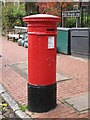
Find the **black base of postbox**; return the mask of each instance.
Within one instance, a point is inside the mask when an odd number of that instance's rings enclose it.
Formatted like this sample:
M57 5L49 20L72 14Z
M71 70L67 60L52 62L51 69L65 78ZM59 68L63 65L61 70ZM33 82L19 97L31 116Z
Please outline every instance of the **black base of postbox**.
M29 111L36 112L40 112L38 113L42 112L46 112L56 107L56 83L48 86L36 86L28 84L28 107Z

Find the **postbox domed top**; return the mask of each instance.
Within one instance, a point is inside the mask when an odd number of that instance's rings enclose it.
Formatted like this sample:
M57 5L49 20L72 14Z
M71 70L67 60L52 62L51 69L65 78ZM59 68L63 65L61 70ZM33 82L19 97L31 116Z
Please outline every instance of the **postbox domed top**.
M34 21L32 22L37 21L45 21L52 22L50 21L55 22L60 22L61 18L60 20L60 17L47 14L37 14L33 15L27 16L23 18L23 21L30 22Z

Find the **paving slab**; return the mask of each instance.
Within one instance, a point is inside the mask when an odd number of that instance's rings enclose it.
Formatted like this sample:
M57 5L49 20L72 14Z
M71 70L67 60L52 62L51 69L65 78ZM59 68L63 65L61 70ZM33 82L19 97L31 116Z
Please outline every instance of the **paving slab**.
M23 77L28 80L28 62L24 61L26 62L22 62L14 64L9 65L11 68ZM70 80L70 78L57 72L56 73L56 81L58 82L68 80Z
M26 62L21 62L14 64L13 64L8 65L14 69L20 70L24 69L28 69L28 62L24 61Z
M24 69L28 69L28 67L25 62L24 64L20 63L18 63L20 64L15 65L16 68L20 70Z
M77 111L82 112L86 110L90 109L90 105L88 103L88 95L89 97L88 93L81 95L71 98L65 100L68 104L77 110Z
M68 77L57 72L56 73L56 80L57 82L64 81L72 79Z

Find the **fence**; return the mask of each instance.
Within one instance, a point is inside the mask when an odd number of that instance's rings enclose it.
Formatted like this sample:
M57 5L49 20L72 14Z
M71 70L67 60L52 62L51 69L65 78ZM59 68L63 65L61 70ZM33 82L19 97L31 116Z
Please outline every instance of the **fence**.
M69 28L74 27L90 27L90 22L89 24L90 18L89 12L90 8L90 5L89 7L90 4L87 6L81 6L81 9L77 10L70 10L72 11L68 10L66 11L62 9L62 5L61 8L61 27L71 27Z

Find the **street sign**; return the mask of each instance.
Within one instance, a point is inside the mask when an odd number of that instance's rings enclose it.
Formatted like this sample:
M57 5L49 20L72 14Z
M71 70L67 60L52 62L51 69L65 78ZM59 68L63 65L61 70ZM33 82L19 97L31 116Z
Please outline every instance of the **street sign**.
M77 10L73 11L62 11L62 16L65 17L80 17L80 10Z

